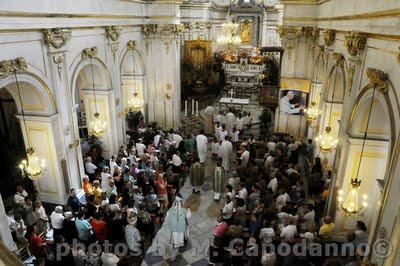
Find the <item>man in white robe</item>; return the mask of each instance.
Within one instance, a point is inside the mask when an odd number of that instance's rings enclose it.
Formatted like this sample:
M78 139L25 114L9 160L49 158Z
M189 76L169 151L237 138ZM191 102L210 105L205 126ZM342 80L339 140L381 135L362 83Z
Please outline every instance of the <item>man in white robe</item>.
M206 136L204 134L204 130L200 130L200 134L196 136L196 142L198 155L200 162L200 163L204 163L206 159L207 147L208 140Z
M222 158L222 166L226 172L229 172L229 169L231 161L233 157L233 146L231 142L229 136L226 140L222 141L221 145L219 149L219 157Z
M231 134L231 132L233 128L234 127L236 122L236 118L235 114L231 111L231 108L228 113L226 115L226 127L228 134Z
M306 107L302 106L299 106L299 104L291 104L290 101L291 100L294 98L294 93L291 91L290 90L287 94L280 99L280 104L279 106L281 115L282 114L299 114L300 110L302 110Z

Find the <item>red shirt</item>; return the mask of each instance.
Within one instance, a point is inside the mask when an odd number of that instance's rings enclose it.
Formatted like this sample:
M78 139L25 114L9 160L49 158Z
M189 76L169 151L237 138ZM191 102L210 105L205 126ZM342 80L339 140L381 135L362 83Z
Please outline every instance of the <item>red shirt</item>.
M218 224L217 224L213 231L214 235L218 237L219 237L223 236L226 232L228 228L228 226L226 222L222 222Z
M93 219L92 218L91 224L95 239L99 241L103 241L107 240L108 236L107 225L108 224L104 221Z
M156 181L157 194L160 195L162 195L167 194L167 190L166 188L167 182L162 178L158 178Z
M32 235L29 240L29 249L32 255L33 255L36 257L43 257L45 254L43 247L41 245L45 243L45 240L39 236L37 235Z

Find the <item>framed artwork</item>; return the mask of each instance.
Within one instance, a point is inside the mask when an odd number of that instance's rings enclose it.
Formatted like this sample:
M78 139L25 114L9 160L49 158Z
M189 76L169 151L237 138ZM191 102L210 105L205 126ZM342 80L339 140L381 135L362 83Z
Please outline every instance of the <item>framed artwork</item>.
M185 41L185 58L197 67L198 67L212 59L211 46L211 41L207 40L188 40L190 41Z

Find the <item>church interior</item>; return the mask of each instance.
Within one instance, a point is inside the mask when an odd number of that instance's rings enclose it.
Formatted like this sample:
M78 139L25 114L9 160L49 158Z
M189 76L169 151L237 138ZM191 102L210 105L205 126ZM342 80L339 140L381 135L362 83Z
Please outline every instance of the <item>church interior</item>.
M58 0L20 1L0 1L0 170L0 261L2 265L329 265L400 265L400 159L400 74L400 0Z

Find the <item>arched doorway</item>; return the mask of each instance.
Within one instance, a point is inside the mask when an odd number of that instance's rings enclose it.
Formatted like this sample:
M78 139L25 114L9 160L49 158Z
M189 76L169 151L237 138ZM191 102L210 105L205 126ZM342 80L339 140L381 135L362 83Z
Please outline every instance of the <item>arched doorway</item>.
M384 190L384 185L387 181L387 174L389 166L389 162L393 155L392 151L396 135L395 131L394 116L391 100L388 94L390 82L385 78L379 86L371 77L371 71L378 71L371 69L367 69L367 76L370 77L370 83L360 91L355 103L345 136L341 161L338 177L336 184L338 188L343 190L345 196L350 188L350 179L357 177L358 168L361 157L363 139L365 135L365 145L357 179L361 180L361 186L359 187L360 197L366 194L368 206L363 210L363 215L350 218L345 218L341 212L336 212L335 222L339 231L354 230L356 220L362 220L367 225L367 229L370 233L374 232L381 207L381 201ZM371 111L369 121L367 134L365 134L370 107ZM383 72L379 72L384 76Z
M90 153L94 160L100 160L102 157L108 159L108 157L116 152L117 148L116 120L111 118L116 117L115 110L115 104L110 73L108 69L101 59L97 57L92 57L88 58L82 58L75 68L72 83L72 101L76 109L74 123L76 127L75 131L79 136L81 140L82 156L86 156ZM101 136L94 138L91 132L90 125L95 116L94 113L99 113L101 118L106 124L106 130Z
M15 103L13 113L9 109L8 118L15 117L20 125L20 131L22 135L21 145L25 151L20 156L26 156L25 148L34 147L36 156L46 161L46 167L42 177L34 182L38 198L43 201L64 204L66 197L65 187L68 186L68 176L63 174L62 158L58 156L60 151L56 148L62 146L59 128L59 115L57 114L53 96L51 91L45 82L35 73L24 70L18 70L15 75L13 71L4 76L0 81L1 95L7 98L11 102ZM22 107L25 115L25 122L22 124ZM18 83L20 90L20 96L18 93L16 79L16 75L18 78ZM10 168L14 167L17 168L19 164L13 162ZM14 128L15 132L19 131ZM28 178L24 175L23 178ZM14 193L15 189L11 191Z
M141 111L145 119L149 118L148 117L147 109L146 80L146 75L145 68L143 60L141 53L137 50L135 41L129 41L124 52L122 53L120 69L120 74L122 97L122 108L127 111L129 106L129 102L134 102L136 112L137 111ZM124 131L128 131L129 127L125 120L124 125Z

